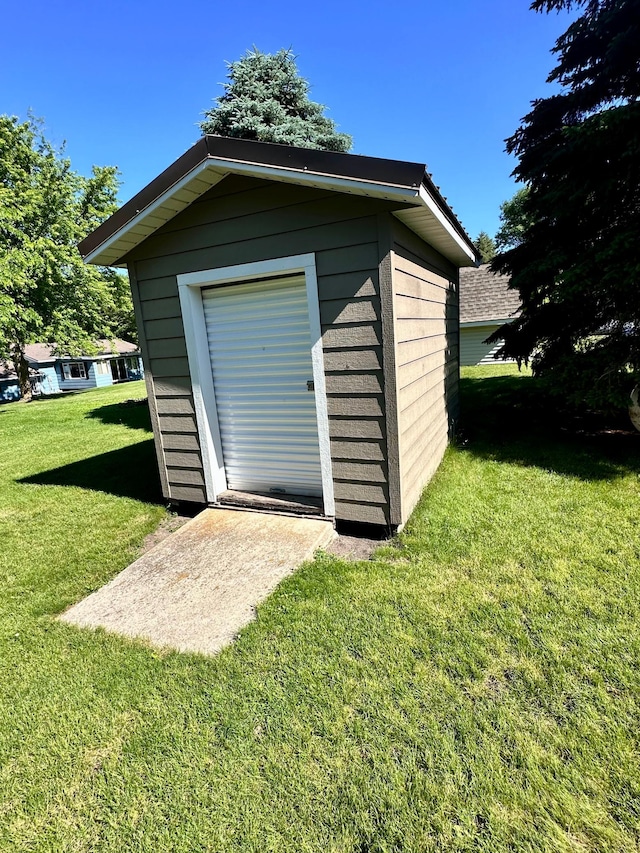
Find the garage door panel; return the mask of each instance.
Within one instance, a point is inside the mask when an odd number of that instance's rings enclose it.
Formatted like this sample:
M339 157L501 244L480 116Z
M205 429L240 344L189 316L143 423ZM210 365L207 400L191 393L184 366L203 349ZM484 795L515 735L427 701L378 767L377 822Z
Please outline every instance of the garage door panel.
M298 277L224 286L203 291L203 303L228 489L321 496L322 486L315 395L306 384L312 379L311 340L305 281Z

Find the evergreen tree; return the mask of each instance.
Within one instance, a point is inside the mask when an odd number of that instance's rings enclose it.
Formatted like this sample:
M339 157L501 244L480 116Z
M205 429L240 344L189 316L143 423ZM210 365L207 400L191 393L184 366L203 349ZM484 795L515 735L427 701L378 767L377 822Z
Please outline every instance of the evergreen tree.
M516 133L507 141L507 150L519 157L514 176L528 188L520 200L525 227L517 243L492 263L495 269L511 275L511 285L519 290L523 308L521 316L495 333L494 340L504 339L501 355L531 361L535 372L548 378L550 387L572 402L602 407L620 405L640 376L640 74L640 0L535 0L531 8L538 12L580 6L583 12L558 40L553 50L559 60L548 79L561 85L558 93L535 102Z
M200 126L204 133L347 153L353 141L349 135L337 132L335 122L323 115L325 107L308 99L309 85L299 74L292 50L282 49L274 54L265 54L254 48L239 60L228 64L228 82L224 84L224 94L217 99L215 107L208 110Z
M481 258L482 263L487 263L495 257L497 249L494 239L485 231L481 231L476 239L475 243Z
M120 275L114 271L84 265L76 244L117 208L117 170L113 167L94 167L90 178L85 178L72 171L69 161L45 139L39 123L31 118L24 123L6 115L0 117L0 358L12 360L17 374L22 397L30 397L29 368L24 354L26 345L38 341L56 343L57 353L69 355L93 354L96 338L112 338L126 325L132 299L123 289Z

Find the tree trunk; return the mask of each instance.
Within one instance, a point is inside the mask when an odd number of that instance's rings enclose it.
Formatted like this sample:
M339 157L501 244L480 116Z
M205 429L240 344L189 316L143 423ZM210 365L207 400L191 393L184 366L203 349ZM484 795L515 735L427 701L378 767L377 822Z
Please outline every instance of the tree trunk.
M13 349L12 356L13 363L17 374L21 399L25 401L30 401L32 397L32 390L29 378L29 365L25 357L24 348L21 344L16 344Z

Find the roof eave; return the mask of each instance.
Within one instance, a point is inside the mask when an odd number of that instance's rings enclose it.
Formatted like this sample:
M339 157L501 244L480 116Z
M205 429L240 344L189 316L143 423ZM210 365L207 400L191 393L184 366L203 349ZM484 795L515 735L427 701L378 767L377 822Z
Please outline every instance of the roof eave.
M399 202L407 206L393 214L458 266L477 263L475 248L422 166L417 164L302 149L208 136L201 140L97 229L80 243L79 248L85 262L108 266L124 266L123 258L151 234L228 175L239 174ZM267 162L250 159L251 154L262 154Z

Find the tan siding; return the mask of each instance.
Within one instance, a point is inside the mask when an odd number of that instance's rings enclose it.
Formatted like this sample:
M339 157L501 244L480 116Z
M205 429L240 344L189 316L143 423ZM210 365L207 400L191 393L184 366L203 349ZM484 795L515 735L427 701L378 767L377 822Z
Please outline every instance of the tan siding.
M381 371L373 371L366 373L345 372L337 373L327 373L326 378L326 387L327 393L336 394L379 394L383 392L383 383Z
M249 240L219 241L218 229L206 229L202 235L206 242L201 246L193 246L181 252L137 261L137 269L140 280L201 270L259 261L268 258L302 254L311 251L321 253L332 252L335 247L348 248L364 244L375 235L372 231L375 221L375 216L351 220L346 226L344 222L331 222L323 226L282 233L275 233ZM274 211L270 217L271 229L275 230L278 217ZM248 216L238 222L238 227L251 226Z
M199 450L198 435L166 432L163 435L163 446L165 450L186 450L195 451Z
M350 298L352 299L335 299L321 302L320 320L323 325L352 323L371 323L377 321L380 315L380 309L379 300Z
M324 355L325 371L332 372L350 371L354 372L369 371L377 371L382 369L382 351L380 346L373 346L372 347L363 349L334 350L327 350Z
M332 417L329 424L330 438L353 438L357 440L368 439L383 439L385 432L385 423L383 418L370 417L366 419L361 419L357 421L347 418L334 417Z
M155 392L156 398L167 396L190 396L191 392L191 381L189 375L185 376L178 376L158 379L155 383Z
M183 336L174 338L168 338L156 340L152 340L148 342L148 358L184 357L185 359L187 355L186 344Z
M138 287L141 302L178 296L178 288L175 276L154 278L153 280L139 282Z
M361 272L349 272L349 273L329 275L323 275L323 299L330 300L344 298L348 298L352 299L375 296L378 294L377 283L370 277L364 278L364 280Z
M150 364L155 376L159 378L177 377L189 375L188 361L187 357L174 357L170 358L150 358Z
M184 501L202 504L207 502L205 487L196 487L173 485L170 491L170 498L175 501Z
M135 265L150 362L157 388L159 430L164 437L164 452L172 499L197 500L196 494L204 495L201 463L188 379L189 371L178 301L176 275L183 273L312 252L316 257L335 489L338 518L380 524L389 524L381 321L378 267L380 260L377 215L395 208L392 203L249 179L227 178L141 244L129 255Z
M335 505L337 518L342 520L382 526L388 525L388 509L386 505L376 506L366 502L360 495L359 499L353 503L341 501L336 501Z
M180 306L178 297L167 297L156 299L142 303L142 312L144 321L169 318L179 318L181 315Z
M154 340L170 338L180 338L184 340L184 331L181 318L172 318L168 319L148 320L143 321L148 341Z
M362 418L376 418L384 416L384 400L381 394L375 397L360 397L328 395L328 410L330 418L333 416L350 417L354 420L358 421ZM354 437L358 437L356 433L358 428L354 427Z
M336 500L370 503L376 505L385 506L388 500L388 491L385 485L381 484L369 484L358 481L357 482L339 481L335 485L335 494Z
M197 426L194 416L172 415L163 415L158 418L159 422L160 432L163 434L168 432L197 434Z
M163 397L157 396L157 410L159 415L169 414L174 415L194 414L195 410L192 397Z
M322 329L323 348L325 351L335 349L343 351L355 348L374 348L382 345L382 333L380 324L376 322L364 325L327 326Z
M351 441L341 440L331 440L331 453L333 459L352 460L383 461L386 459L385 446L383 442L379 441L369 441L355 440Z
M433 475L442 458L457 409L458 364L458 316L457 271L448 262L399 223L394 223L393 276L395 351L397 369L397 396L403 519L407 519L418 500L425 485Z
M174 485L192 485L204 487L204 479L202 470L195 470L192 468L178 468L168 467L167 471L170 483Z

